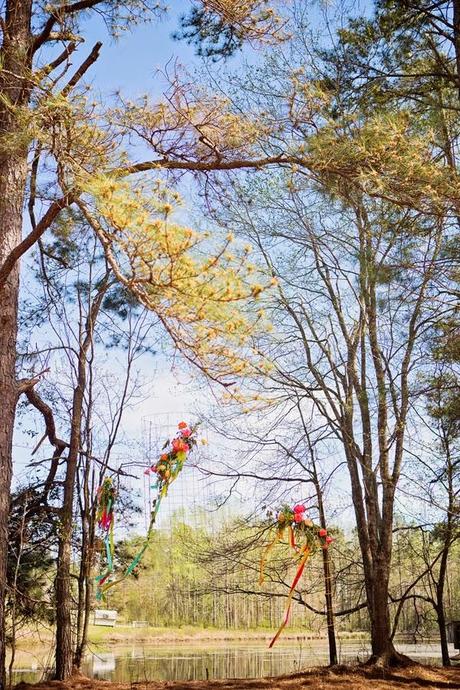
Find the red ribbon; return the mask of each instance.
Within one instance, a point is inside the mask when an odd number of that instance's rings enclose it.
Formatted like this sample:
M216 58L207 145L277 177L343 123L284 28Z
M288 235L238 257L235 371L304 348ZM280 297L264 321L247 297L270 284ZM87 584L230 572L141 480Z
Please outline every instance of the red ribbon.
M271 648L276 642L278 638L289 621L289 617L292 604L292 600L295 588L297 585L301 577L310 553L310 548L306 545L302 550L301 561L291 586L287 601L284 618L276 634L270 643L269 648Z

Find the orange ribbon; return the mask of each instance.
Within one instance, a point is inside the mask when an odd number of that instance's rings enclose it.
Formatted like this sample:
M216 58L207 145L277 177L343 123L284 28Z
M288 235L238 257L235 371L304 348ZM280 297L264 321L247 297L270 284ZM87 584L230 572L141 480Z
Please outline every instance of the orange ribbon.
M270 648L274 645L287 624L289 620L289 617L292 604L292 600L295 589L301 577L310 553L310 549L308 545L305 545L300 551L300 556L301 560L297 571L291 586L287 600L284 618L276 634L270 643L269 648Z

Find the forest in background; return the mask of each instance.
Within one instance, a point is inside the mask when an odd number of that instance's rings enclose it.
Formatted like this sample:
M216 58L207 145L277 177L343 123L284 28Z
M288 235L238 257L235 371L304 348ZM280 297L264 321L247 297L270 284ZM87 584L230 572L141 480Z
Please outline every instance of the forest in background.
M240 522L230 523L210 533L188 526L177 519L170 532L158 531L152 549L136 579L127 581L111 595L108 604L117 609L125 621L146 620L153 626L177 626L185 625L226 629L277 628L282 617L292 569L280 552L269 570L269 581L267 587L258 587L261 548L247 548L241 558L233 558L234 545L239 543L242 530L247 541L258 536L256 530L248 530ZM334 529L333 586L336 612L351 611L337 619L337 629L342 634L358 632L369 633L367 617L362 607L353 612L362 599L363 581L358 555L359 549L356 538L347 539ZM391 582L391 595L395 608L413 580L413 574L423 572L428 552L436 549L435 535L405 528L396 534ZM435 580L427 573L408 594L401 612L398 633L415 641L438 637L435 611L433 607ZM298 603L293 607L291 625L307 634L326 636L322 566L318 553L310 562L303 585L298 590ZM458 567L460 552L457 544L453 551L447 578L445 603L447 620L458 620L460 609L460 572Z
M176 525L171 534L147 534L157 548L146 552L143 563L169 552L169 564L160 570L173 619L182 613L171 586L172 554L184 567L173 578L182 589L183 617L197 616L205 604L216 618L225 601L228 624L239 617L237 603L258 601L280 611L290 584L286 529L295 555L313 559L296 591L296 613L313 625L325 613L331 665L337 662L336 634L345 605L350 624L367 629L376 668L411 664L394 643L396 631L439 635L443 665L450 665L445 624L456 611L459 522L459 202L460 9L457 2L376 2L364 17L347 2L312 14L306 2L207 0L191 4L178 22L176 37L189 43L206 62L192 75L177 65L166 68L164 97L96 97L88 84L104 46L84 44L89 19L102 18L100 31L115 36L166 11L159 3L140 0L86 0L50 5L30 0L1 1L0 128L0 397L3 406L0 440L0 687L6 687L5 647L13 648L23 622L44 619L55 623L55 676L63 681L82 665L96 592L95 574L106 568L109 584L124 573L109 598L138 592L147 574L140 562L137 580L131 572L132 545L117 545L114 571L99 506L102 486L116 486L117 514L129 528L136 505L131 483L146 471L156 477L162 498L184 462L173 449L153 459L124 430L127 414L135 416L156 382L144 372L171 359L183 372L201 404L189 403L194 416L224 444L227 452L209 453L200 471L227 484L227 494L242 490L254 498L254 509L241 525L224 525L207 534ZM19 462L13 450L13 433L21 426L29 437L27 470L18 486L11 483ZM267 565L263 593L252 594L260 557L274 533L280 536ZM251 64L222 63L249 44L256 56ZM350 542L338 528L346 513L356 526ZM197 574L203 575L204 590L197 589ZM153 527L159 500L151 505Z
M283 614L293 568L280 547L267 571L268 585L260 587L258 581L263 544L261 529L236 519L213 528L192 526L193 520L184 521L179 512L171 519L171 527L156 530L149 551L134 575L109 592L102 607L118 611L117 625L126 625L138 621L156 628L177 629L184 627L225 630L262 630L267 633L276 630ZM415 642L439 639L435 609L438 566L427 568L440 545L435 531L400 524L396 531L391 582L391 597L394 612L401 606L396 635ZM332 529L335 539L332 563L333 591L337 631L342 637L361 632L366 639L369 634L368 620L362 602L363 578L356 535L347 536L337 529ZM290 628L312 637L326 637L327 629L324 605L324 585L320 553L311 560L302 586L297 589L291 616ZM50 554L49 561L40 566L32 561L28 575L29 590L24 592L42 603L33 614L24 598L25 609L18 612L18 636L54 623L53 583L55 575ZM458 542L452 550L446 581L445 606L447 620L458 620L460 613L460 547ZM116 552L119 563L130 562L142 543L143 536L117 542ZM413 585L414 575L424 572L424 576ZM25 551L24 562L28 561Z

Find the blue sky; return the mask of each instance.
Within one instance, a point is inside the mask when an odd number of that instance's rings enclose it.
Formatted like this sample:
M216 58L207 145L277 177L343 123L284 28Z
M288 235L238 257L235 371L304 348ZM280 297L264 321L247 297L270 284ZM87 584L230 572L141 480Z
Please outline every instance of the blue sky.
M103 40L103 49L92 74L92 81L95 87L106 93L112 93L119 89L131 98L147 91L153 95L160 96L164 83L156 74L157 70L162 70L169 60L177 58L184 66L190 66L196 62L193 49L185 43L172 40L171 35L179 24L179 18L189 3L174 1L169 4L169 10L162 19L154 20L150 23L137 26L121 35L120 39L116 41L107 34L106 28L101 20L92 18L85 27L85 36L86 46L89 50L96 41Z
M178 16L188 7L188 3L173 1L170 5L170 11L162 20L135 27L131 32L126 32L116 41L109 36L106 27L98 17L88 20L84 28L85 43L73 60L75 67L88 54L95 42L101 40L103 44L100 57L87 76L95 91L104 100L119 91L130 99L147 92L154 98L160 98L166 83L159 73L167 63L176 60L190 71L201 64L192 47L183 42L174 41L170 36L178 26ZM127 412L123 427L124 434L138 444L138 448L131 451L142 461L142 451L139 443L145 435L145 427L153 418L159 442L174 433L177 421L193 419L195 410L203 407L203 398L210 393L204 388L197 392L197 383L189 369L177 362L172 372L166 347L164 351L153 358L147 357L139 364L142 374L152 380L152 393L143 403ZM188 489L193 485L191 499L194 505L204 491L203 485L192 481L190 476L178 481L171 491L170 505L173 510L181 507ZM27 472L25 465L30 459L30 450L36 441L20 431L15 438L16 475L24 477ZM226 66L237 67L242 64L243 58L259 59L251 49L245 49L245 53L236 55ZM42 420L36 414L31 422L40 438L43 432ZM195 218L200 215L189 203L189 209L183 212ZM115 351L111 357L115 370L118 365ZM217 70L225 69L224 64L218 63ZM303 496L294 496L295 501L301 500ZM144 480L139 470L140 482ZM229 453L230 448L220 450ZM165 507L166 515L171 508Z
M102 20L94 17L87 22L84 30L85 44L79 52L89 52L95 42L102 41L103 45L99 58L88 78L95 88L106 94L112 94L119 89L126 96L133 98L146 92L155 97L161 97L166 83L161 73L167 64L171 65L177 60L179 64L191 71L203 63L202 59L197 57L193 48L184 41L173 40L172 33L178 29L180 16L187 13L192 3L181 0L173 0L168 3L168 10L161 17L146 24L141 24L121 34L119 39L115 40L109 36ZM238 52L227 61L218 63L217 70L240 65L244 59L259 59L261 52L246 45L243 51Z
M99 58L87 75L86 81L90 83L95 93L103 101L119 91L125 96L132 99L148 92L152 98L160 98L167 84L161 73L166 64L176 61L191 71L202 62L194 55L194 49L183 41L174 41L170 35L179 27L179 16L191 5L175 0L169 3L169 11L160 19L147 24L141 24L121 34L118 40L111 38L102 20L94 14L89 15L81 33L86 39L72 59L74 69L80 64L97 41L104 42ZM177 363L172 371L167 346L153 358L148 356L139 361L139 369L146 380L151 380L151 395L140 405L127 411L123 426L123 435L132 439L138 450L133 450L133 460L143 460L140 444L145 440L145 427L153 418L156 428L156 442L164 442L165 438L175 433L177 421L184 419L193 419L197 404L192 389L196 389L190 370ZM21 426L16 431L14 444L15 474L16 481L25 481L30 473L27 466L31 459L31 450L43 433L43 421L39 415L33 413L21 417ZM170 509L166 505L164 512L168 514L182 505L185 484L190 485L190 476L183 482L179 479L176 486L171 489ZM37 290L30 272L33 259L23 262L23 292ZM116 351L108 352L107 365L111 362L115 371L121 366ZM59 362L55 361L48 378L55 381L58 377ZM40 450L42 457L48 457L50 450L45 442ZM54 336L50 330L49 336L42 332L43 344ZM234 64L241 61L241 55L229 61ZM194 488L194 494L203 492L204 487ZM27 433L29 429L38 434L33 438ZM139 469L140 485L143 480L143 472ZM126 450L120 449L120 461ZM192 499L195 505L197 498L195 494ZM61 426L59 418L56 423Z

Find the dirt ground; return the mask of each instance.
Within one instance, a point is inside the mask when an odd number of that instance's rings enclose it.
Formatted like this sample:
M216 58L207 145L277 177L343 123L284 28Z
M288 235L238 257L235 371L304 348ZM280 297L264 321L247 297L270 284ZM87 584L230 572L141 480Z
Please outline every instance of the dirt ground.
M37 684L19 683L15 690L343 690L347 689L358 690L412 690L418 688L437 690L455 688L460 689L460 668L445 669L416 665L409 668L383 672L360 667L336 667L332 669L318 668L294 675L259 679L241 679L202 681L173 681L123 684L89 679L82 676L77 676L67 682L53 681Z

